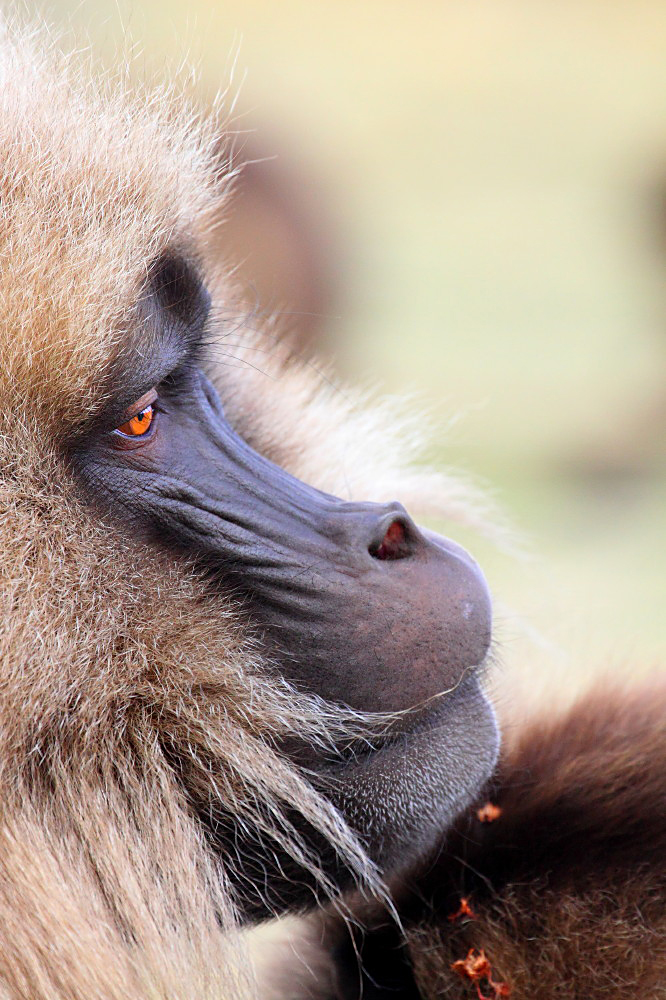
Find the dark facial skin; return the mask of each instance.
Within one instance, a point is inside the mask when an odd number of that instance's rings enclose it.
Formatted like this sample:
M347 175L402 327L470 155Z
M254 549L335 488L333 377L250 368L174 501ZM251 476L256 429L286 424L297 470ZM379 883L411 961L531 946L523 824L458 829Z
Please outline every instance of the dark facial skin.
M313 759L311 748L294 745L284 750L319 774L328 794L364 838L371 855L389 870L419 853L468 801L494 765L498 740L492 713L480 690L477 669L486 656L491 636L491 609L487 587L477 564L456 544L417 527L399 503L380 504L343 501L304 484L250 448L226 421L220 398L196 362L196 345L206 320L207 299L190 266L170 258L157 267L142 307L142 342L118 358L116 380L123 389L94 428L86 430L73 454L85 480L129 521L138 517L160 544L198 555L203 565L243 595L272 660L278 662L285 677L301 690L362 711L400 713L377 750L334 763ZM127 421L151 405L149 430L135 435Z

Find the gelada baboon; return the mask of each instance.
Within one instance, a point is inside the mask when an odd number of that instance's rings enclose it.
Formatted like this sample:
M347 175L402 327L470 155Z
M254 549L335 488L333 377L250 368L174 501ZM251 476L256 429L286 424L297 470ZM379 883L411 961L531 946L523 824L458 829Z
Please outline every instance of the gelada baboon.
M132 93L122 80L90 81L84 61L62 59L37 31L3 28L0 55L0 380L1 628L0 779L0 996L16 998L228 998L251 991L234 928L244 921L304 906L353 883L381 892L379 875L414 859L473 797L494 766L498 741L495 720L479 681L491 634L490 602L482 574L457 545L418 527L392 496L405 443L375 416L349 410L344 398L318 392L309 372L280 363L255 340L253 362L274 375L253 377L236 362L250 335L233 309L233 292L210 258L208 239L230 176L216 165L216 133L171 93ZM417 475L405 478L404 494L442 496L441 511L466 509L458 494Z
M418 528L392 496L410 497L455 517L476 517L468 497L450 481L405 471L408 443L384 411L358 411L342 396L320 390L308 371L280 360L273 340L251 335L234 305L234 290L217 268L210 238L232 170L218 171L216 127L196 122L185 101L166 93L132 93L122 80L91 82L84 65L57 57L42 33L11 29L0 44L0 571L2 601L0 617L0 996L25 1000L216 1000L374 997L658 997L666 991L664 932L664 697L653 692L591 698L566 716L515 729L493 783L481 791L495 764L498 733L479 681L490 638L490 605L480 570L457 546ZM392 883L405 934L369 903L350 898L352 935L329 914L294 932L287 962L256 986L237 928L265 915L299 909L354 885L382 897L384 876ZM438 855L429 851L448 830Z

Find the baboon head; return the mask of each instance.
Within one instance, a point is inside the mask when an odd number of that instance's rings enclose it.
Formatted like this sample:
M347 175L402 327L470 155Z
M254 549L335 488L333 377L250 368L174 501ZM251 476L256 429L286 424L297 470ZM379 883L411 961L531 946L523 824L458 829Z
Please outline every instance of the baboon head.
M211 257L209 235L230 175L215 163L216 134L166 96L129 95L122 83L93 85L31 41L4 39L0 93L0 502L2 506L2 609L0 776L47 823L67 824L86 822L113 824L138 846L157 840L164 870L186 864L182 852L171 859L167 829L187 830L194 859L212 855L245 913L302 904L315 886L335 887L379 869L388 872L427 847L476 791L494 764L498 735L478 676L492 635L490 601L481 570L459 546L418 526L399 502L372 502L372 475L358 500L320 488L346 479L328 439L339 436L337 403L314 394L300 368L273 364L272 377L249 374L234 362L251 335L234 311L233 289ZM313 486L292 473L308 465ZM255 352L273 343L254 339Z

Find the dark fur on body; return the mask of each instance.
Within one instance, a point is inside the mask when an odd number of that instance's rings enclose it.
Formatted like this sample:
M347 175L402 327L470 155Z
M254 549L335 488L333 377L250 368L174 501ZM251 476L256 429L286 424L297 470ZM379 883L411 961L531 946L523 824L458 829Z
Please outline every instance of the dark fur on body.
M493 983L504 984L512 1000L561 997L570 1000L638 999L666 997L666 685L660 680L634 689L606 685L595 688L568 711L510 727L499 771L477 805L456 825L433 860L394 891L405 936L388 917L369 917L370 932L356 932L354 941L336 924L331 947L338 950L337 998L377 1000L400 996L407 1000L464 1000L478 996L475 981L455 973L452 964L483 951L490 963ZM480 822L475 812L488 800L503 810L493 822ZM477 983L483 997L501 996L483 976ZM456 916L463 898L467 900L474 916Z

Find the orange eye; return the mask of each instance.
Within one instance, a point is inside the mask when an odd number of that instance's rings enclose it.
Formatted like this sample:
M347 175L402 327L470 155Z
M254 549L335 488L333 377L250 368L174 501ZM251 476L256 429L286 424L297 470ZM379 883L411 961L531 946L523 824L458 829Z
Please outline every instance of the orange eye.
M144 435L150 427L154 418L154 409L151 403L125 423L118 427L119 431L127 436L136 437Z
M136 401L126 412L127 419L114 430L114 444L119 447L128 447L133 444L137 446L144 443L152 437L152 433L155 429L155 420L157 413L155 403L159 397L155 387Z

